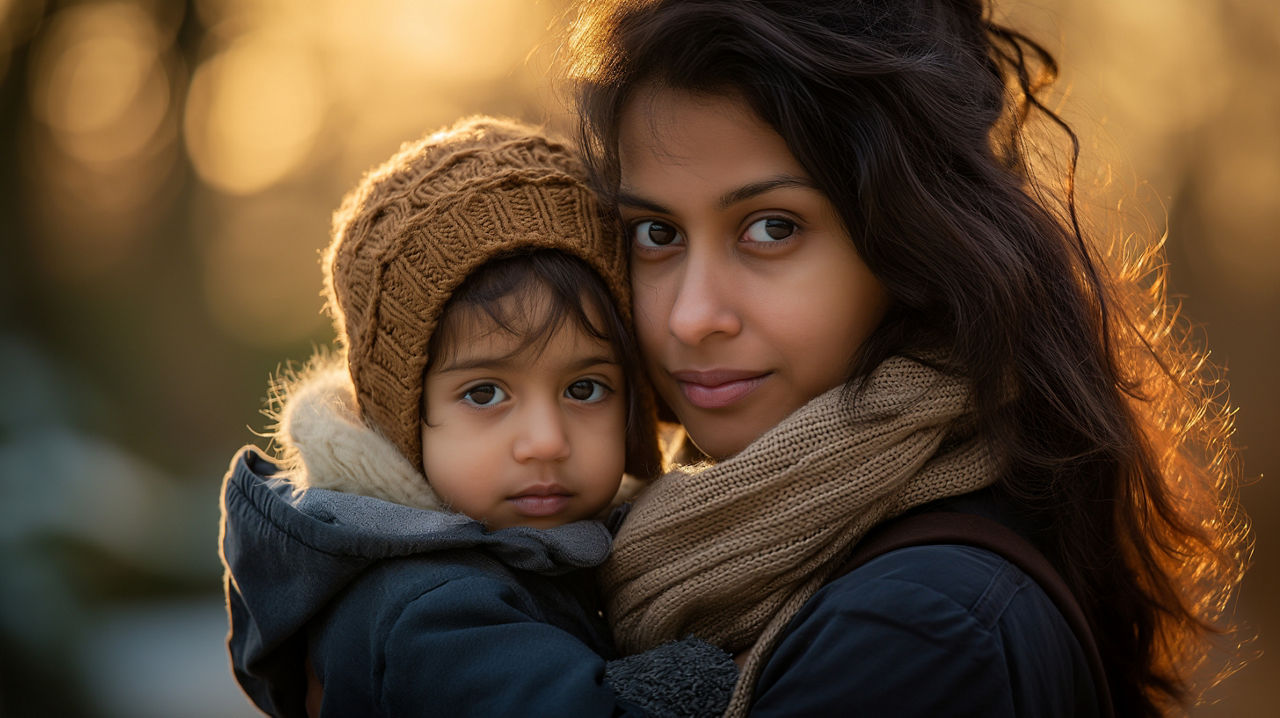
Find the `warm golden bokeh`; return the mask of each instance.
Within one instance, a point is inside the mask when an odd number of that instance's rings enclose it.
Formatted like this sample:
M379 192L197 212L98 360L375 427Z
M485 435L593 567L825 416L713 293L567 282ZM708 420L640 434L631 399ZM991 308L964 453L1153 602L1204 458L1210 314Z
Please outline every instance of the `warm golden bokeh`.
M72 6L47 18L31 46L28 106L34 123L26 130L29 180L44 200L37 208L43 215L45 265L60 276L73 278L113 269L141 235L155 202L178 159L174 145L172 90L176 72L167 37L143 7L127 3L91 4Z
M316 61L296 38L286 33L260 32L236 39L229 47L202 62L193 73L184 114L185 145L198 175L208 186L229 194L252 195L266 190L298 169L314 147L321 130L329 99Z
M144 715L252 715L226 669L214 533L218 482L232 452L266 422L258 411L270 371L332 339L321 308L318 252L327 242L331 212L360 175L407 141L471 113L507 114L567 131L572 123L552 67L569 0L80 0L0 0L1 215L6 224L0 244L0 526L0 641L26 668L0 680L0 713ZM1203 329L1237 404L1243 501L1256 523L1256 561L1236 609L1267 650L1280 610L1280 493L1260 475L1280 469L1280 449L1269 431L1280 424L1280 383L1270 359L1280 347L1280 102L1280 5L1243 0L1006 0L998 12L1052 48L1063 65L1060 108L1082 137L1079 189L1087 226L1134 249L1166 233L1171 293ZM1193 716L1264 715L1276 695L1277 660L1265 654L1216 691ZM175 688L167 693L129 676L161 673ZM1061 165L1061 145L1045 159Z

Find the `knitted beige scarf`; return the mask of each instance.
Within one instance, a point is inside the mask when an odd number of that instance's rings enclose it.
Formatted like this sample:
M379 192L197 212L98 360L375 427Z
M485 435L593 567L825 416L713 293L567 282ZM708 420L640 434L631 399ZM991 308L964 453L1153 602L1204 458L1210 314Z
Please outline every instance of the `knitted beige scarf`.
M814 399L736 455L707 468L676 471L659 478L637 499L616 540L614 552L601 573L619 649L628 654L693 634L734 653L750 650L726 716L745 715L758 674L789 620L850 553L851 547L873 526L912 507L937 499L972 491L992 483L998 464L984 443L973 436L970 385L909 359L891 358L874 371L853 403L840 387Z

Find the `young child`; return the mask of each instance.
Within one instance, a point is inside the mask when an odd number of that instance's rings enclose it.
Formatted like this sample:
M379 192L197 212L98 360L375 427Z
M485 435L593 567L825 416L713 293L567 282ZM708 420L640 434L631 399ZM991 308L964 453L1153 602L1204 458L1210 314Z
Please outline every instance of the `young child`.
M737 673L728 655L692 638L616 662L588 570L606 559L612 536L598 518L615 499L625 471L646 479L658 469L652 420L639 390L637 355L628 329L629 302L624 245L604 219L570 150L512 122L477 117L410 145L365 178L335 216L334 237L324 260L326 293L346 364L319 358L277 392L279 464L250 447L240 450L224 482L221 547L231 627L229 646L236 678L257 707L273 715L709 715L723 710Z

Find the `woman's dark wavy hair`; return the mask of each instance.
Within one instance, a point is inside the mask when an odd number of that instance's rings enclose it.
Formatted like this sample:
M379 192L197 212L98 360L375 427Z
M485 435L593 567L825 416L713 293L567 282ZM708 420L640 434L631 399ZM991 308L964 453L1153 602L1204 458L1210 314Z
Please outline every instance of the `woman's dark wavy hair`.
M982 0L641 0L583 3L570 37L570 75L580 100L582 148L606 199L619 187L618 135L620 115L644 88L661 87L740 98L777 132L839 212L859 253L892 297L891 309L856 357L851 378L862 377L891 354L942 357L942 367L972 379L982 430L1010 461L1000 484L1044 530L1040 544L1071 586L1091 623L1110 678L1117 715L1155 716L1197 697L1192 678L1214 634L1229 631L1222 615L1243 574L1248 552L1248 525L1235 500L1229 414L1220 384L1165 295L1158 242L1137 257L1108 265L1085 237L1077 218L1073 182L1079 142L1070 128L1041 98L1058 71L1051 54L1026 36L995 22ZM1029 134L1034 127L1056 128L1070 146L1057 188L1037 179Z

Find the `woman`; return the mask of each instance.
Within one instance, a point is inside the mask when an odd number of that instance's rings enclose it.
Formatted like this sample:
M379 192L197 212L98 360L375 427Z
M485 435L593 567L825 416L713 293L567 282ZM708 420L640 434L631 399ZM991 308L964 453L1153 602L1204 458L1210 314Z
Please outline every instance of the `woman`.
M1246 525L1229 491L1228 413L1202 379L1204 365L1167 312L1161 282L1140 266L1109 268L1085 239L1076 218L1070 170L1059 193L1033 176L1023 140L1030 122L1047 119L1077 148L1071 129L1037 98L1057 71L1050 54L1026 37L991 20L989 7L975 0L898 0L894 2L675 0L585 4L571 40L585 151L604 195L616 205L629 237L638 336L654 387L711 467L660 481L637 503L620 534L605 578L620 644L635 651L691 632L741 654L744 666L731 714L1053 715L1159 715L1194 698L1191 675L1243 570ZM892 551L845 572L851 550L868 531L898 515L942 509L993 518L1033 543L1061 577L1089 626L1083 637L1071 630L1060 603L998 552L948 543ZM1090 673L1086 648L1094 641L1103 669Z

